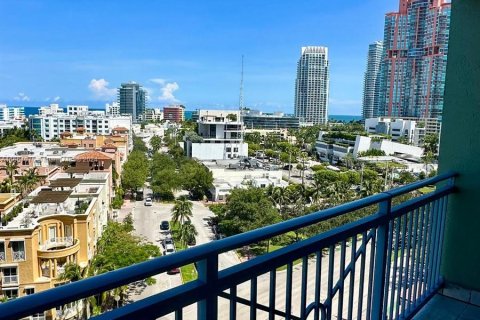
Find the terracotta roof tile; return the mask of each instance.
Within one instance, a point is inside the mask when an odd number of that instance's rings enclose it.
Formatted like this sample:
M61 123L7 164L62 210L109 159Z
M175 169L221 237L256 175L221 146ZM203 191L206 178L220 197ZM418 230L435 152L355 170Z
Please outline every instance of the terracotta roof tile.
M86 161L95 160L111 160L111 158L101 152L97 151L90 151L79 154L75 158L75 160L82 160Z

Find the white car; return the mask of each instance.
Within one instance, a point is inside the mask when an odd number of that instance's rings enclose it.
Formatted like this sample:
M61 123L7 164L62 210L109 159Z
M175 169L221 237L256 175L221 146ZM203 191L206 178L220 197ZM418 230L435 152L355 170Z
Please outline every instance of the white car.
M144 205L147 206L152 206L153 204L152 199L150 198L146 198L144 202Z
M175 251L174 245L172 244L166 244L165 248L164 255L168 255L174 253Z

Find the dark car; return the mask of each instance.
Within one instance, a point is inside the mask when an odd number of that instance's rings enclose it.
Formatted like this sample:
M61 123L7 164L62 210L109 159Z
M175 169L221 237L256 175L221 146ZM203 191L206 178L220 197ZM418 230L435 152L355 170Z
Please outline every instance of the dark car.
M170 226L168 221L162 221L160 225L160 230L167 231L170 229Z
M171 270L167 271L167 274L172 275L180 273L180 269L178 268L172 268Z

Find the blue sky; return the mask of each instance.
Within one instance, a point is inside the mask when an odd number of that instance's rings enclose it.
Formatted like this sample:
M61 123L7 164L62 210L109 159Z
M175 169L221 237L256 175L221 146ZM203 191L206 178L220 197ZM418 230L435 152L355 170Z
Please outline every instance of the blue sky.
M0 0L0 103L30 106L41 106L55 101L61 104L84 103L96 108L115 100L115 88L122 82L137 81L149 90L151 107L180 102L190 109L203 107L216 108L233 108L238 106L241 63L241 54L245 56L244 105L267 111L293 112L295 73L301 47L308 45L321 45L329 47L330 63L330 114L360 114L363 79L368 44L383 37L384 13L397 10L398 0L333 1L321 0L276 1L268 0L238 0L114 1L66 1L62 0L38 1Z

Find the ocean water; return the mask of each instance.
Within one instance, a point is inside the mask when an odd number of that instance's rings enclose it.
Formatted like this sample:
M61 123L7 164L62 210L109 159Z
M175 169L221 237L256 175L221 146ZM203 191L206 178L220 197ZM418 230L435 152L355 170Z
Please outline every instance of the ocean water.
M344 122L358 121L362 120L362 116L360 115L329 115L329 120L332 120Z

